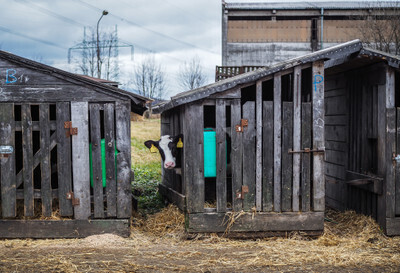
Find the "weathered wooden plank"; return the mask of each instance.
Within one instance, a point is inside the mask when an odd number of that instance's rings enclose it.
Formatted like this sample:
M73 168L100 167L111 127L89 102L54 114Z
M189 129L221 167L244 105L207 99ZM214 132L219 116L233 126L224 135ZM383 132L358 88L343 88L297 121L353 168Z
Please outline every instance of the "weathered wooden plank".
M293 149L293 102L283 102L282 109L282 178L281 211L292 211L292 201L293 189L292 185L293 173L293 155L288 153L289 149Z
M312 128L313 136L313 149L325 149L324 118L324 61L318 61L313 63L312 70L313 79L312 104L313 124ZM324 170L324 157L322 153L313 153L313 203L315 211L324 211L325 207L325 193Z
M127 102L116 102L115 109L115 114L116 122L115 126L116 130L116 146L118 151L117 160L117 218L130 218L132 213L131 184L130 176L131 166L131 150L130 119L131 106L129 101Z
M397 218L387 218L386 221L386 229L385 231L386 235L391 236L399 236L400 234L400 217L395 217Z
M205 190L204 185L204 159L203 142L204 118L203 120L204 110L202 104L187 104L185 109L184 126L185 148L184 148L185 176L187 204L187 209L189 213L202 212L204 211ZM196 120L196 122L192 121Z
M71 138L66 138L66 130L64 127L64 122L71 121L70 106L70 102L57 102L56 107L56 125L57 159L58 184L59 194L59 200L60 216L72 216L73 212L72 201L66 198L68 192L72 192L72 176L71 153Z
M89 144L89 119L88 115L89 111L88 102L71 102L71 120L74 127L78 128L78 134L72 136L72 163L73 181L74 197L79 199L79 206L74 206L74 215L75 219L82 220L88 219L91 215L90 194L90 187Z
M301 150L301 105L302 107L301 98L301 66L295 66L294 71L293 100L293 150ZM292 202L292 211L300 211L300 178L301 174L300 170L301 168L300 164L301 154L295 153L293 156L293 176L292 183L293 187Z
M256 160L255 164L256 170L256 181L255 179L256 185L256 207L257 211L262 211L262 96L263 92L262 87L262 81L257 81L256 86L256 143Z
M273 101L264 101L263 104L263 161L263 211L272 211L273 207L273 183L274 175L273 177L274 165L274 134Z
M301 157L301 211L310 211L311 207L311 153L303 153ZM306 102L302 104L301 129L301 139L302 149L311 147L311 128L312 124L311 117L311 103Z
M282 156L281 145L282 142L281 137L282 114L281 112L281 75L278 73L274 75L274 94L273 98L274 108L274 212L281 212L281 154Z
M332 141L347 142L347 138L348 132L346 127L341 125L326 125L325 127L326 137L326 141Z
M39 118L41 127L40 136L40 146L42 151L41 170L41 189L42 211L42 215L47 217L51 216L52 212L52 198L51 177L50 154L50 139L49 116L49 104L40 104L39 109Z
M230 229L231 232L239 232L250 231L254 232L263 231L306 231L310 230L314 231L319 230L323 230L324 218L324 214L321 212L310 212L300 213L296 212L270 213L261 212L256 214L246 213L236 220L232 227ZM199 214L188 214L188 223L187 232L225 232L227 227L225 222L226 217L226 213L203 213ZM220 223L225 223L224 226Z
M34 131L40 131L40 122L38 121L32 121L32 125L31 123L32 129ZM56 121L54 120L50 121L49 120L49 124L50 130L56 131ZM22 131L22 128L21 121L15 121L15 131Z
M117 209L116 205L117 201L116 194L116 172L115 149L115 133L114 120L115 116L114 111L114 103L109 103L104 105L104 133L105 137L106 167L106 185L107 207L107 217L116 217L117 213Z
M61 221L47 220L0 220L0 238L8 238L6 239L17 238L52 239L59 238L83 238L91 235L104 234L110 233L124 237L130 237L130 228L129 219L108 220L108 219L95 220L91 219L92 220L65 220Z
M396 215L400 215L400 164L398 163L396 164L395 177L395 213ZM400 108L397 108L396 131L396 155L400 155Z
M186 200L185 196L166 186L162 184L159 184L159 192L170 202L176 205L180 210L185 211L186 207Z
M231 157L232 179L232 191L233 211L239 211L243 208L243 204L242 199L236 199L236 193L241 191L242 183L242 152L243 154L242 133L240 132L236 132L235 127L236 125L240 124L241 118L241 103L239 99L234 99L231 104L231 143Z
M104 218L104 211L103 190L102 173L101 150L101 142L100 113L99 104L89 104L90 116L90 139L92 147L92 170L93 190L94 212L94 218Z
M386 203L386 217L391 218L395 217L396 205L395 200L396 196L395 181L395 163L394 165L392 159L390 156L394 154L396 150L396 140L395 136L396 124L396 109L393 107L387 108L386 117L386 147L387 145L386 152L386 196L387 194Z
M216 178L216 194L217 212L225 212L227 205L227 193L226 170L226 164L227 160L226 155L226 112L225 101L222 99L217 99L216 102L216 158L217 169Z
M1 170L0 174L1 182L1 195L2 217L7 218L16 217L16 187L15 164L15 152L7 157L0 157ZM9 145L15 148L14 125L14 103L8 103L6 104L1 104L0 111L0 145Z
M256 145L256 139L255 116L255 101L247 101L243 106L243 119L248 119L248 126L244 128L243 137L243 141L246 145L246 149L243 149L243 186L248 186L248 193L244 194L243 207L244 211L250 211L255 207L255 203L256 185L255 181Z
M34 215L34 204L33 191L34 187L33 182L33 139L31 123L32 119L31 114L31 106L28 104L21 104L22 122L22 138L23 160L23 164L24 198L24 216L30 217Z

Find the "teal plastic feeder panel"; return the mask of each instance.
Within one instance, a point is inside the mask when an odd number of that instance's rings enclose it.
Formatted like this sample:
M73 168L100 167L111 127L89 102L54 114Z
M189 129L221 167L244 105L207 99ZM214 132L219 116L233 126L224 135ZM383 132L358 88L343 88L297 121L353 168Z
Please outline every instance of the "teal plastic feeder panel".
M204 141L204 177L216 177L216 133L214 129L210 128L205 128L203 133Z

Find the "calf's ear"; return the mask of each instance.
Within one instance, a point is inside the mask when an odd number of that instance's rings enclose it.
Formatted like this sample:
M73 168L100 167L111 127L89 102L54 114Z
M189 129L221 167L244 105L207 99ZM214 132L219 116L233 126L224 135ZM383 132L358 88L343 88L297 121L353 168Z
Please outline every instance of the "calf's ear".
M183 134L180 134L176 136L173 138L173 143L178 143L179 140L183 142Z
M144 144L149 150L152 146L152 145L157 146L157 142L152 140L147 140L149 141L145 141Z

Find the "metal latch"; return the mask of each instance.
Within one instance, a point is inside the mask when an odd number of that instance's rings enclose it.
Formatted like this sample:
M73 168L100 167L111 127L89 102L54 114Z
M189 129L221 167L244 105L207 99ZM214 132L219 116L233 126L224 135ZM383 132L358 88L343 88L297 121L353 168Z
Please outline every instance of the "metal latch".
M5 146L0 146L0 158L3 157L7 158L10 155L14 152L14 148L12 146L8 146L9 145Z
M72 127L72 123L71 121L67 121L65 122L64 123L64 128L69 130L66 130L66 136L67 138L71 136L72 135L77 135L78 133L78 128L75 127L75 128Z
M236 132L243 132L245 126L246 128L248 125L248 120L246 119L241 119L241 123L240 124L235 126Z
M243 185L245 186L242 186L241 191L236 192L236 199L242 199L242 200L244 199L244 195L249 192L249 189L247 185Z
M298 150L294 151L291 149L288 150L288 152L289 154L294 153L314 153L312 152L319 153L323 153L325 152L325 148L321 149L315 149L305 148L302 150Z
M80 199L78 198L74 198L74 193L71 191L66 194L66 198L67 200L71 200L72 201L72 205L75 206L80 205Z

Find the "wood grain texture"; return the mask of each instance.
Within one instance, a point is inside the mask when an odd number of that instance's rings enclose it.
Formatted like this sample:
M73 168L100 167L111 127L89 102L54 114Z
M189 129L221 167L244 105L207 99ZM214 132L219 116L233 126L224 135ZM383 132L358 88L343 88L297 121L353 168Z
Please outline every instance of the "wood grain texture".
M301 150L301 110L302 106L301 97L302 92L301 87L301 66L297 66L294 68L293 91L293 150ZM301 154L295 153L293 156L293 176L292 183L293 187L292 202L292 207L293 211L300 211L300 195L301 159Z
M49 104L40 104L39 109L39 116L41 128L40 135L40 147L42 155L41 166L41 189L42 211L42 215L47 217L51 216L52 212L52 198L51 177L50 154L50 143L49 108Z
M311 207L311 153L303 153L301 156L301 167L302 171L301 172L301 209L304 213L304 211L310 211ZM311 128L312 124L311 115L312 117L311 108L311 103L302 103L302 120L301 124L302 136L301 135L302 143L302 149L311 147Z
M255 165L256 169L256 210L261 212L262 208L262 169L263 171L262 164L262 112L263 108L262 103L262 96L263 92L262 87L262 81L257 81L256 86L256 161Z
M282 107L282 170L282 182L281 201L282 199L281 210L284 211L292 211L292 200L293 190L292 186L293 172L293 154L289 154L288 150L293 149L293 102L283 102Z
M31 114L31 106L28 104L21 104L22 126L22 137L23 161L23 168L24 202L24 216L29 217L34 215L34 202L33 191L34 187L33 182L33 142L32 138L33 138L31 123L32 119Z
M226 170L226 164L227 160L226 155L226 110L225 101L222 99L217 99L216 102L216 158L217 169L216 178L216 190L217 212L225 212L227 205L227 193Z
M282 115L281 110L281 75L278 73L274 75L274 101L273 99L274 107L274 212L281 212L281 158L282 154L281 147L282 140L281 139Z
M236 199L236 193L241 191L242 183L242 176L243 172L242 165L243 145L242 141L243 135L241 132L236 132L235 126L240 124L241 118L241 103L239 99L237 99L232 101L231 106L231 143L232 141L231 148L232 148L231 153L232 180L232 191L233 209L236 211L240 211L243 207L243 203L242 199Z

